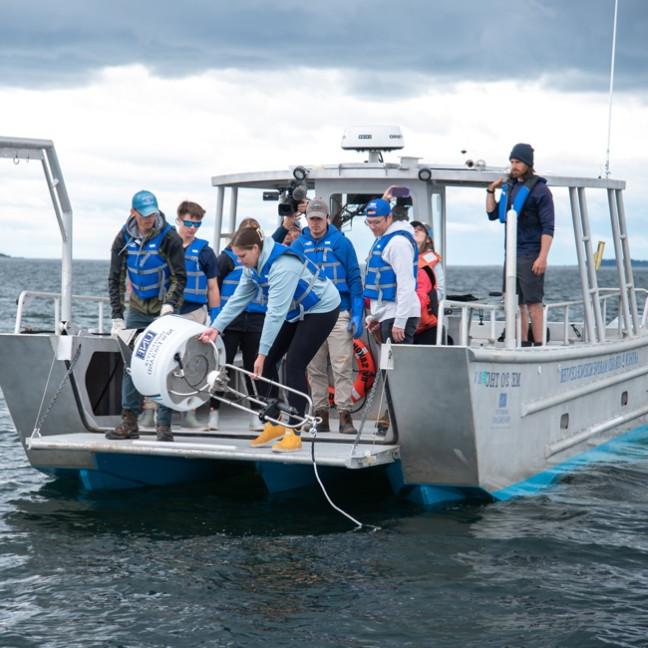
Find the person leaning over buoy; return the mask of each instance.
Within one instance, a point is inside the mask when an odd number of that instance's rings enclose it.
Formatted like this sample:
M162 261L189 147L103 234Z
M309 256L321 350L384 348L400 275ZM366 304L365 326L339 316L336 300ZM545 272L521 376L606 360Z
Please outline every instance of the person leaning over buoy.
M235 317L239 315L256 296L259 286L265 295L267 309L253 373L278 382L277 365L285 355L286 386L303 393L309 393L306 372L307 366L333 329L339 315L340 295L334 284L310 261L301 254L263 235L259 229L248 228L238 231L232 241L232 249L245 269L236 290L208 329L199 338L203 343L213 342ZM267 422L261 434L250 443L254 446L263 446L281 437L280 441L272 446L274 452L289 452L301 449L301 438L290 429ZM305 413L306 401L301 396L288 391L288 401L300 417Z

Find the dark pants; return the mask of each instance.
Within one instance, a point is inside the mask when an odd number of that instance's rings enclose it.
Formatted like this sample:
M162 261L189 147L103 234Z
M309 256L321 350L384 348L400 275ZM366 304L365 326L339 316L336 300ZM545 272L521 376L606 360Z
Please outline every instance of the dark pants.
M435 326L424 330L414 335L414 344L423 345L436 345L437 327Z
M337 321L339 313L339 307L326 313L310 314L305 315L303 320L296 322L285 322L281 328L267 356L264 365L263 376L278 383L278 364L285 355L286 386L304 393L308 394L307 367L321 346L328 337ZM288 391L288 402L302 417L306 408L306 402L303 397ZM276 396L276 389L261 388L268 396Z
M405 327L405 337L401 344L412 344L414 341L414 334L420 318L416 317L411 317L407 319ZM388 338L391 339L392 344L397 344L392 337L392 330L394 323L394 317L380 322L380 331L383 342L386 342Z
M122 401L122 409L132 411L137 417L142 412L142 395L136 390L129 373L123 371L121 395ZM127 311L125 324L127 329L144 329L158 317L142 313L130 309ZM171 426L172 410L163 405L159 404L157 412L157 425Z
M233 364L237 351L241 350L243 362L243 368L248 371L252 372L254 367L254 363L258 354L261 331L252 331L232 330L227 327L223 333L222 338L226 353L226 364ZM211 406L214 409L219 409L221 403L216 399L212 399ZM246 382L249 394L254 394L250 379L246 378Z

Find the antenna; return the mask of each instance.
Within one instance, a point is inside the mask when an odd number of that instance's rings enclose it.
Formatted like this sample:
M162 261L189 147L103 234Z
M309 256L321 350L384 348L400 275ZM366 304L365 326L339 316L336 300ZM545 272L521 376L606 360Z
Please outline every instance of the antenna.
M610 75L609 96L608 123L608 128L607 145L605 165L605 177L608 178L610 174L610 149L611 133L612 111L613 89L614 80L615 60L616 40L618 5L618 0L615 0L614 16L613 23L612 51L611 54Z

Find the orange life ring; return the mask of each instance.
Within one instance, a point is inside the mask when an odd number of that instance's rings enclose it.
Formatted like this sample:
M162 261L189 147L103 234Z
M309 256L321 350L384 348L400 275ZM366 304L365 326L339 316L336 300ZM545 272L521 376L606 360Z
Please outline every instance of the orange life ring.
M359 339L353 339L353 346L354 358L358 368L358 374L352 386L352 402L357 402L363 398L371 388L375 379L376 371L376 367L375 362L371 353L367 346ZM331 406L335 405L335 390L333 386L329 386L328 390L329 402Z

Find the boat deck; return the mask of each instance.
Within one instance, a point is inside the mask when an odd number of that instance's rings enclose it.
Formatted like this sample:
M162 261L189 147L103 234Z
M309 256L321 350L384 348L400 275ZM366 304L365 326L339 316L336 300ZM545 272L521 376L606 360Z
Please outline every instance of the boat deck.
M173 426L174 442L157 442L154 429L140 427L140 438L133 440L108 440L103 434L95 432L82 432L34 437L27 440L27 449L42 451L82 451L96 453L116 453L194 458L308 464L312 463L311 448L314 439L310 433L302 433L303 448L297 452L283 453L272 452L270 443L267 447L252 447L249 442L259 433L248 429L249 416L224 407L218 431L184 427L174 422ZM354 436L340 434L336 431L318 434L315 443L315 457L318 464L355 469L391 463L399 458L398 445L389 442L389 438L375 434L375 422L367 420L361 439L354 450ZM335 429L337 421L331 420L331 430ZM198 415L199 421L206 417Z

